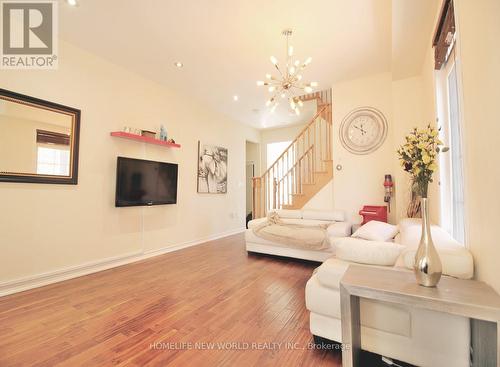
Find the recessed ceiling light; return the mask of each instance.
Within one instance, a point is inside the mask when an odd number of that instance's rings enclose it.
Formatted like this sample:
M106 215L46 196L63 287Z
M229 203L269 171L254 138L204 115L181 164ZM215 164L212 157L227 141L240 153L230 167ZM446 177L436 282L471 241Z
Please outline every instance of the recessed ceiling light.
M173 64L178 68L182 68L183 67L183 63L178 61Z
M77 0L66 0L69 5L72 6L76 6L77 4Z
M234 95L233 98L234 101L238 101L239 99L240 98L236 95Z

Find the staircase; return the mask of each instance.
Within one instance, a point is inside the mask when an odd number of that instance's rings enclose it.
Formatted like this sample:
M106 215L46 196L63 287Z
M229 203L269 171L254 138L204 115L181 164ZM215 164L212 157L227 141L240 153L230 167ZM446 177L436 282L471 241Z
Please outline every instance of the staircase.
M274 163L266 170L262 176L253 178L253 218L258 218L266 216L268 211L275 209L300 209L333 178L332 148L332 117L331 90L308 94L298 98L302 101L316 100L317 106L316 114Z

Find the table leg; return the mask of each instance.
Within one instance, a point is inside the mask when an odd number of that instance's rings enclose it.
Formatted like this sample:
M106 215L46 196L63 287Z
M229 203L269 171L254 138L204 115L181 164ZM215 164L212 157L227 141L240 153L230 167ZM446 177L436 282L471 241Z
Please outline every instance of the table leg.
M341 283L340 287L341 305L341 315L342 337L343 346L342 353L342 367L358 367L361 348L361 338L360 315L360 304L359 297L351 295L345 287Z
M496 345L497 351L497 358L496 363L498 367L500 364L500 321L496 323L497 335L497 341Z

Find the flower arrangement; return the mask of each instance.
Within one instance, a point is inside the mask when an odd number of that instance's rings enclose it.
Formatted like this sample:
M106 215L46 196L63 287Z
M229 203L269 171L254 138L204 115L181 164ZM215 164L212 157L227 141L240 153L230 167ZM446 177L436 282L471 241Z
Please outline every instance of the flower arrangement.
M449 148L443 146L443 142L438 137L439 131L430 125L423 129L414 128L410 134L405 137L406 142L397 151L398 157L404 170L410 173L412 182L412 192L423 198L427 198L428 185L433 181L433 175L437 168L437 155L442 152L447 152Z

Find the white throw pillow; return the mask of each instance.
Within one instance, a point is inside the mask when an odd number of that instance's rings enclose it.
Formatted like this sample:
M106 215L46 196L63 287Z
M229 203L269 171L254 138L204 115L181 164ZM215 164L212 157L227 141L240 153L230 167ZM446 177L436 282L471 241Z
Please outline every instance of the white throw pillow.
M351 237L359 238L367 240L376 241L380 241L385 242L393 239L397 235L398 231L398 227L384 222L376 221L370 221L359 228Z
M346 237L333 240L334 248L335 246L336 257L342 260L359 263L372 265L393 266L404 248L404 246L391 242L370 241L351 237Z

